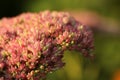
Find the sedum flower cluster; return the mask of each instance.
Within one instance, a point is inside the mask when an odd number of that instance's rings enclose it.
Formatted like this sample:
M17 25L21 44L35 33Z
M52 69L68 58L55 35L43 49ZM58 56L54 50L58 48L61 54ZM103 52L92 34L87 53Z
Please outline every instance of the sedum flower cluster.
M89 57L91 56L90 52L93 48L93 38L91 30L88 27L84 26L77 21L67 13L65 12L58 12L52 11L54 12L46 11L42 11L44 12L34 13L24 13L18 16L10 18L4 18L0 20L0 80L36 80L43 79L45 78L47 74L64 66L65 63L62 60L63 56L63 52L66 50L74 50L79 51L85 56Z

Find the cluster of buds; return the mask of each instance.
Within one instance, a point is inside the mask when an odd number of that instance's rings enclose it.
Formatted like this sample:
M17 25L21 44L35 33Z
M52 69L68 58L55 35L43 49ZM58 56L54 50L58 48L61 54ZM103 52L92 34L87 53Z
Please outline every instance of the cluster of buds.
M67 13L63 12L57 12L43 11L45 12L35 13L25 13L15 17L9 18L4 18L0 20L0 79L5 80L36 80L43 79L45 78L47 74L60 68L64 66L65 63L62 60L64 51L67 50L76 50L81 52L82 55L90 57L91 56L90 52L93 48L93 38L91 30L87 27L82 25Z

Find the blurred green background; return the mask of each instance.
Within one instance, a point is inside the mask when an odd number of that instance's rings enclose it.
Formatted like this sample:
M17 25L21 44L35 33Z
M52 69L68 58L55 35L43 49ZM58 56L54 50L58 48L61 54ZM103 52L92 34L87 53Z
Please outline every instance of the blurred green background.
M23 12L37 12L45 10L51 10L64 11L68 11L79 20L84 24L87 25L92 28L94 35L95 45L95 49L93 53L95 54L95 59L92 61L82 57L78 52L70 51L66 51L65 54L63 61L66 62L66 66L63 68L59 70L52 73L53 74L48 74L48 80L120 80L120 0L0 0L0 18L7 17L15 16Z

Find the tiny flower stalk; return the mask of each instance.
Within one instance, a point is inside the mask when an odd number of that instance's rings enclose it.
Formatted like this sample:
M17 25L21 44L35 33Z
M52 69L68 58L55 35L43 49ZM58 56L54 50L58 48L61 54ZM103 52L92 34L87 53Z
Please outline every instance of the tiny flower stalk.
M46 11L42 11L44 12L36 13L24 13L16 17L8 18L4 18L0 20L0 79L7 80L34 80L45 79L46 75L58 69L63 67L65 63L62 61L63 55L65 50L74 50L78 51L82 54L87 57L91 57L91 55L90 51L93 50L93 36L91 31L88 27L84 26L67 13L65 12L58 12L52 11L54 12Z

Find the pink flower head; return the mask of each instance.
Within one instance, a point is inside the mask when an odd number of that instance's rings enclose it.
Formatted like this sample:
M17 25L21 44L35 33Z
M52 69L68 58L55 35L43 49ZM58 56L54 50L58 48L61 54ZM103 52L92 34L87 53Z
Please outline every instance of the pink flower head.
M93 36L91 31L88 27L84 26L77 21L67 13L63 12L55 12L43 11L45 12L35 13L25 13L13 18L3 18L0 22L0 79L7 80L13 80L13 79L17 80L21 79L22 80L37 80L45 78L47 74L51 72L64 66L64 62L62 60L63 56L63 52L66 50L75 50L79 51L85 56L91 56L90 52L93 48Z

